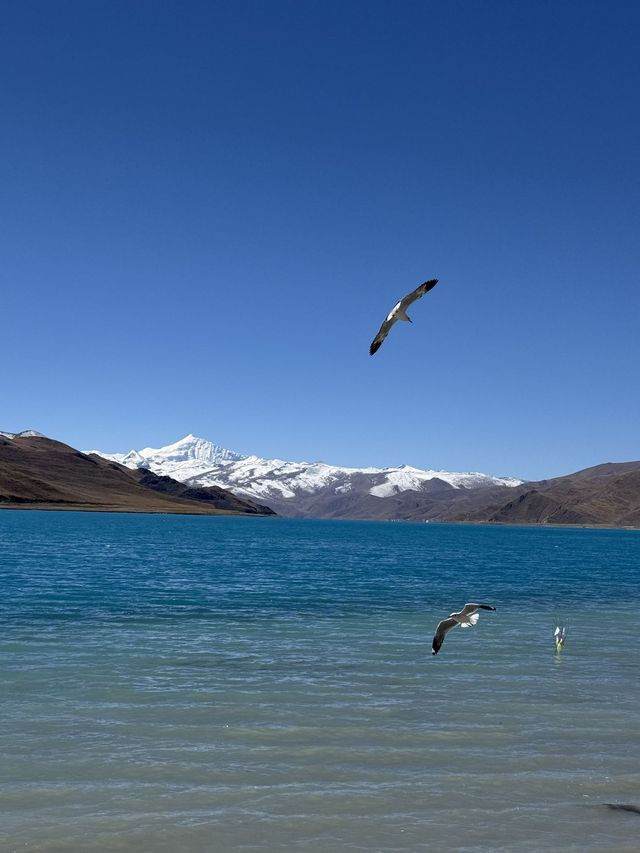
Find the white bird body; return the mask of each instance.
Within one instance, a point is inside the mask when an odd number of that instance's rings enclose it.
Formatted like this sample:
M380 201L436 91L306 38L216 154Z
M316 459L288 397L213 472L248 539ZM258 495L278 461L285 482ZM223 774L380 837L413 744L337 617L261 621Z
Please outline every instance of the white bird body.
M425 282L419 286L400 300L396 304L384 320L370 346L370 355L373 355L379 348L395 323L400 320L403 321L413 322L406 312L410 305L434 287L438 282L437 278Z
M479 618L479 614L475 613L465 616L462 612L457 614L451 614L450 617L456 619L461 628L467 628L471 627L476 624Z
M554 638L556 646L556 650L559 652L561 651L564 645L566 638L567 630L565 626L557 626L554 632Z
M405 310L402 306L402 301L399 301L394 307L391 311L387 317L385 322L394 322L400 320L411 322L411 318L407 315Z
M432 644L432 654L437 654L443 642L447 632L458 625L462 628L469 628L474 626L478 622L479 616L478 610L482 610L496 611L495 607L485 604L467 603L461 611L452 613L438 624L434 636Z

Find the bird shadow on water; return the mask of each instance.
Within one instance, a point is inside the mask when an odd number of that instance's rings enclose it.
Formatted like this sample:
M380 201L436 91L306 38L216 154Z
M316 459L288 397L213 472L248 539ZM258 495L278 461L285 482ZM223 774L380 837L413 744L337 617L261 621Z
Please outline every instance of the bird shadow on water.
M616 803L603 803L602 805L610 811L632 813L630 814L640 815L640 807L636 805L632 804Z

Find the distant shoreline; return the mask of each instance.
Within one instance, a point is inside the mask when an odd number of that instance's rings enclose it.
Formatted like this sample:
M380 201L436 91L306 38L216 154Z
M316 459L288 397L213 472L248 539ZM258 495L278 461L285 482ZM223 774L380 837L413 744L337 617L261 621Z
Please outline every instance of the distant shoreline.
M640 531L638 526L621 526L602 524L583 524L569 523L565 524L537 522L473 521L451 521L408 519L342 518L308 517L235 512L231 510L212 510L204 506L201 510L194 508L172 510L148 508L133 509L129 507L117 506L88 506L84 504L69 504L61 505L42 503L34 504L0 503L0 510L33 510L57 512L108 512L128 514L211 516L221 516L239 518L264 518L312 521L360 521L380 523L424 524L438 526L465 526L480 527L484 526L513 528L580 529Z
M71 511L76 512L107 512L131 514L174 515L210 516L253 517L278 517L265 514L236 512L231 510L211 509L204 506L201 510L197 508L176 509L172 510L151 508L135 508L120 506L88 506L84 504L65 504L64 506L42 503L43 504L0 503L0 510L33 510L57 512Z

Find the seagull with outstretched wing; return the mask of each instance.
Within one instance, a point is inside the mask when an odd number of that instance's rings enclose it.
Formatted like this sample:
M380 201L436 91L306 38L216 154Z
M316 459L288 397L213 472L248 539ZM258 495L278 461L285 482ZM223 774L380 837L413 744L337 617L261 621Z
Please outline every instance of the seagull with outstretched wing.
M432 655L437 654L443 642L447 632L458 625L463 628L469 628L476 624L479 618L478 610L483 610L496 611L495 607L485 604L467 603L460 612L450 614L448 618L442 620L437 626L432 645Z
M370 355L373 355L380 347L393 325L399 320L412 322L410 318L406 313L407 308L414 302L434 287L438 283L438 279L432 279L421 284L413 291L401 299L394 307L383 322L377 334L370 345Z

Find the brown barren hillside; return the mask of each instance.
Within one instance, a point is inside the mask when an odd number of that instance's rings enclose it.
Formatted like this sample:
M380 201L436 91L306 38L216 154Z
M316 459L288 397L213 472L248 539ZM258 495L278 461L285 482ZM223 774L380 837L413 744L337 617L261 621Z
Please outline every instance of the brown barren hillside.
M490 500L466 507L464 513L454 506L447 520L461 520L506 523L559 524L591 526L640 527L640 461L620 463L606 463L561 477L535 482L530 482L508 490L494 491Z
M63 443L45 437L19 434L12 437L0 435L0 508L78 509L83 510L193 514L274 515L271 509L247 499L241 499L221 488L191 488L168 477L159 477L143 469L133 470L94 455L86 455Z
M640 462L607 463L561 477L513 486L495 486L473 489L446 487L434 488L429 492L409 491L379 499L369 494L355 493L331 496L326 494L301 500L297 507L301 515L321 517L411 520L427 520L435 522L460 522L517 524L599 526L640 528Z

